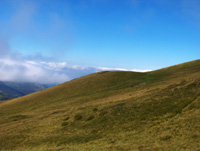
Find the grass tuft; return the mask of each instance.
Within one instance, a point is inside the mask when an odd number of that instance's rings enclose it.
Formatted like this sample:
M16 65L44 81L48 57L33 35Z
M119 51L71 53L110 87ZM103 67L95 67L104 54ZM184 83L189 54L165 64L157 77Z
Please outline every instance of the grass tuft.
M75 121L80 120L83 118L81 114L78 114L74 116L74 120L77 120Z

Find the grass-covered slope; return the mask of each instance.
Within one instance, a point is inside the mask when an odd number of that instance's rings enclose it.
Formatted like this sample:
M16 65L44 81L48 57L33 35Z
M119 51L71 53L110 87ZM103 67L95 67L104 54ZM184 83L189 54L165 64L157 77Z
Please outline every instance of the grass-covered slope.
M0 150L75 150L79 151L98 150L145 150L200 150L200 66L200 60L194 61L150 72L146 73L126 72L121 72L117 71L96 73L73 80L45 90L12 100L0 103Z

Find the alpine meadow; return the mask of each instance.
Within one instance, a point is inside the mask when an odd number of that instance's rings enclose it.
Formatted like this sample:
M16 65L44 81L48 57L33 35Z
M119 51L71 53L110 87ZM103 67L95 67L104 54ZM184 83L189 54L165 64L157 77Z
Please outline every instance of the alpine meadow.
M7 101L0 102L0 150L3 151L80 151L168 151L180 151L184 150L191 151L200 151L200 60L196 60L149 72L139 73L141 72L115 71L106 71L98 72L69 81L47 89L14 99Z

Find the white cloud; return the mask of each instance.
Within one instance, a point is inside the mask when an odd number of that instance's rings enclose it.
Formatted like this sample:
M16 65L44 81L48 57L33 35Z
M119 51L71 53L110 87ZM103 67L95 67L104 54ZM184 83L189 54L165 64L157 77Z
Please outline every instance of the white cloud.
M3 81L24 81L28 82L47 83L62 83L62 82L70 80L70 79L67 74L65 74L55 70L56 69L49 67L50 68L46 68L40 63L35 62L31 61L27 61L19 60L21 61L13 60L8 58L6 59L0 59L0 80Z
M114 68L102 67L98 67L95 69L98 69L104 71L116 71L114 70L123 71L129 71L127 69L119 68Z
M138 72L148 72L153 70L146 69L142 70L144 69L133 69L129 71Z
M114 68L100 67L95 68L98 69L102 71L127 71L140 72L148 72L153 70L149 70L145 69L146 70L140 69L132 69L128 70L130 69L118 68Z
M100 71L128 71L145 72L150 70L135 70L137 69L129 70L121 68L117 68L97 67L86 67L74 65L70 65L65 62L41 62L33 61L27 60L29 61L23 60L16 60L9 58L0 58L0 81L15 81L34 82L46 84L56 84L60 83L89 74Z

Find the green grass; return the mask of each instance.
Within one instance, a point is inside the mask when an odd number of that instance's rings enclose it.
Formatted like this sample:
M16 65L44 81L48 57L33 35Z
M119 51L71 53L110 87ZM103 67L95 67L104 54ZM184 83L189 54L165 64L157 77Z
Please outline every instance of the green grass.
M200 68L200 60L194 61L150 72L146 73L128 72L123 72L117 71L96 73L73 80L45 90L12 100L0 103L0 150L42 150L56 150L79 151L97 150L114 151L126 151L134 150L138 151L163 150L187 150L196 151L200 150Z

